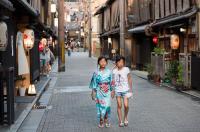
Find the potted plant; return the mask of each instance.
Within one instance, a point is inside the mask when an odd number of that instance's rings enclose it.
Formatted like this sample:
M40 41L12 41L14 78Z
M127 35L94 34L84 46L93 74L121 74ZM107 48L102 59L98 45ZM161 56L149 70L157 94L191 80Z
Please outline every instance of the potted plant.
M158 56L164 54L165 50L159 47L155 47L153 50L153 51L157 57Z
M178 70L179 62L176 60L174 60L170 62L169 68L167 74L168 76L171 80L172 85L176 85L176 83L178 75Z
M151 64L147 64L146 66L146 70L148 73L147 77L149 81L150 80L153 80L153 72L154 68Z
M184 86L183 83L184 85L183 74L183 67L180 63L178 66L178 74L176 84L176 89L179 91L184 90Z
M21 75L20 77L19 75L18 81L19 79L21 83L19 89L19 95L21 96L25 96L26 89L24 84L24 80L27 79Z

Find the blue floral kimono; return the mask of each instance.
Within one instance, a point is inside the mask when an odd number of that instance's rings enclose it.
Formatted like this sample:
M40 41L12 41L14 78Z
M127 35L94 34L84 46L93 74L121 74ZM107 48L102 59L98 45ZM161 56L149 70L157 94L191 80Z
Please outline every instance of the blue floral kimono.
M112 80L112 72L108 69L107 68L103 71L98 70L96 73L95 71L91 80L90 87L90 88L96 91L96 97L95 102L96 100L97 116L99 122L100 118L103 119L104 119L106 115L108 120L109 120L111 112L111 92L113 88L114 84Z

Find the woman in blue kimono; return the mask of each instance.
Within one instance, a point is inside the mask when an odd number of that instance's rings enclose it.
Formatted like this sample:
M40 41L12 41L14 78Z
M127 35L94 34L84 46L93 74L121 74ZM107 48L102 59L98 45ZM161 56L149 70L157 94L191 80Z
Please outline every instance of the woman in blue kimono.
M111 105L111 96L114 97L114 91L113 89L114 85L112 77L112 72L108 69L106 68L107 64L107 59L104 57L99 57L98 60L98 68L96 72L94 72L94 73L91 80L90 87L92 90L92 94L91 94L93 101L94 99L96 103L97 113L97 118L99 122L98 128L99 127L101 128L104 127L104 122L106 126L106 127L110 127L110 123Z

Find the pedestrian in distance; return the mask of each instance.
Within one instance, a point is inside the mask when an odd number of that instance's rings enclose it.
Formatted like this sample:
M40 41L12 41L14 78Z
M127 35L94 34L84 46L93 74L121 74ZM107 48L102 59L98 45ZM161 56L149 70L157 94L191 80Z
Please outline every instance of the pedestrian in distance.
M115 82L115 92L117 103L117 111L118 115L119 127L128 126L128 120L129 102L129 98L132 97L132 79L129 68L127 67L125 67L125 58L122 56L117 56L116 59L116 66L113 70L113 74ZM122 101L124 105L124 117L122 121L122 118Z
M71 50L72 50L70 45L69 44L66 46L67 50L68 56L71 56Z
M99 57L97 63L98 63L97 70L98 71L94 72L89 86L92 90L91 97L92 95L92 101L93 99L96 103L97 115L97 119L99 123L98 127L100 128L106 127L110 127L110 123L111 105L111 97L114 98L114 92L113 87L114 89L114 83L112 75L112 71L107 68L107 58L102 56L103 57Z

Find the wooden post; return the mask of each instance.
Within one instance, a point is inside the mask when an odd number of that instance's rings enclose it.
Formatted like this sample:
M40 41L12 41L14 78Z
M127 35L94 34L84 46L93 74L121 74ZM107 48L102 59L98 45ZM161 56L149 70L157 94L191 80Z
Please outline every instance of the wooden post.
M197 38L198 43L197 41L198 45L198 50L200 50L200 12L197 12L196 18L197 24L196 22L197 32L197 36L198 40ZM200 1L198 0L197 3L198 8L200 8Z
M61 72L65 71L65 53L64 38L64 0L58 0L58 71Z
M120 54L124 56L125 42L125 35L124 37L125 33L125 0L119 0L120 8Z
M92 34L91 31L92 33L91 29L92 31L91 24L91 0L89 0L89 57L93 56L92 55L91 51L92 53Z

